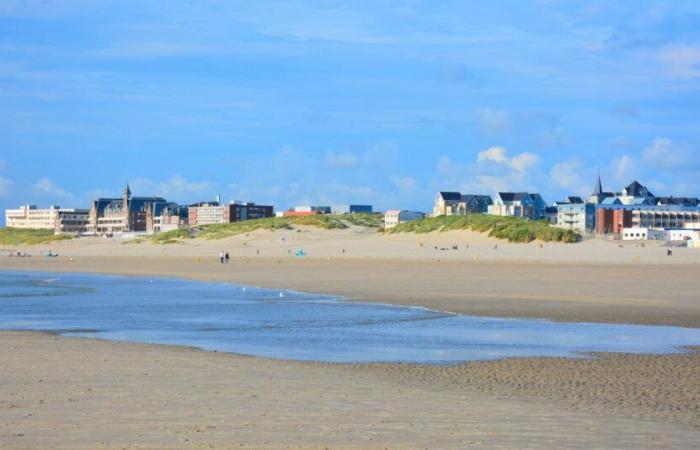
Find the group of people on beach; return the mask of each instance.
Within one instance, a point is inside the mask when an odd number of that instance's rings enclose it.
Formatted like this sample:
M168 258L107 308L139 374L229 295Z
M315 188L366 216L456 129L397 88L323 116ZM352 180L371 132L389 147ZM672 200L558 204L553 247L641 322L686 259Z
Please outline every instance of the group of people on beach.
M228 264L230 260L230 256L228 252L225 252L222 250L219 255L221 264Z
M8 256L11 257L31 257L31 255L17 251L16 254L14 252L10 251Z

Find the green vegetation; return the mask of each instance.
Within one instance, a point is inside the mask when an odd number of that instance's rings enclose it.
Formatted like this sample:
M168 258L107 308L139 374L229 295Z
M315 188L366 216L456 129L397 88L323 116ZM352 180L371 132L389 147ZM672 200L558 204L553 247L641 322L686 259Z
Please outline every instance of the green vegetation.
M343 215L320 215L268 218L251 220L226 224L206 225L197 228L197 236L215 240L260 230L290 230L300 226L314 227L327 230L340 229L347 229L351 225L375 228L380 228L383 224L382 216L377 214L347 214Z
M145 239L141 238L136 238L127 240L121 242L122 245L139 244L143 243Z
M341 216L339 218L353 225L371 228L383 228L384 224L384 218L382 214L374 213L355 213Z
M559 242L570 243L578 241L579 237L574 231L551 226L545 221L531 221L514 217L505 217L482 214L474 214L466 216L445 216L433 217L401 224L389 231L391 233L404 233L408 232L419 233L427 233L435 231L443 232L454 230L469 230L479 232L488 232L491 237L519 243L527 243L536 240L548 242Z
M156 244L166 244L181 243L185 239L189 239L193 237L193 232L189 229L176 229L178 230L173 230L156 234L147 238L151 241Z
M53 230L45 229L25 229L7 227L3 228L0 228L0 245L18 245L22 244L27 245L36 245L65 240L72 239L72 236L68 235L55 235Z

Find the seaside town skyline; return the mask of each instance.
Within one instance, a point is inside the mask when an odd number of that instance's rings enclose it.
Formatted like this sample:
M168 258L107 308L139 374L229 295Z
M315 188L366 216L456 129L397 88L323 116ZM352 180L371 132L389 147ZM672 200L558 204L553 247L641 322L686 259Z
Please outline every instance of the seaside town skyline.
M159 196L134 196L128 183L124 188L120 197L105 197L94 199L88 208L67 208L56 205L44 208L29 204L5 211L6 226L12 229L42 229L65 235L131 238L173 232L177 233L203 226L241 222L255 219L356 214L375 214L374 225L387 231L402 224L430 217L438 219L451 216L489 215L545 222L549 225L576 233L566 239L577 240L595 236L623 240L658 240L686 242L688 247L696 247L695 241L700 242L700 198L672 195L656 195L646 186L635 180L619 191L605 189L599 174L589 196L568 195L562 199L549 204L538 192L516 192L500 191L493 195L439 190L430 212L410 210L401 207L382 211L375 210L373 204L335 204L331 205L311 204L283 208L246 201L234 200L224 201L219 194L215 199L186 204L171 201ZM377 223L377 216L381 216L382 226Z

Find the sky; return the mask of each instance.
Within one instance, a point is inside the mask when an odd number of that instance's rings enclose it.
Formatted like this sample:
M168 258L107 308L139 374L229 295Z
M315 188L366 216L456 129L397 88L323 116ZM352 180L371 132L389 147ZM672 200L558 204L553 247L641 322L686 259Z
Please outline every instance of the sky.
M570 195L590 195L599 172L605 189L617 191L637 178L657 195L700 195L700 1L687 1L416 1L234 1L200 0L137 1L125 0L0 0L0 209L31 202L40 206L85 207L97 196L119 196L127 181L135 195L160 195L183 204L215 197L275 205L278 210L301 204L371 203L378 209L400 208L430 210L437 190L490 194L502 190L540 192L549 203Z

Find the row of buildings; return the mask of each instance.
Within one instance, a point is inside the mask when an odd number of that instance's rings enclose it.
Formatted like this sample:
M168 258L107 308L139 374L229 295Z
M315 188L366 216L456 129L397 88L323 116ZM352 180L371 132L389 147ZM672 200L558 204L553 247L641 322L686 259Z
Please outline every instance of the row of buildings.
M657 197L645 186L635 181L617 193L604 190L599 176L592 193L587 199L572 195L549 206L539 193L517 192L498 192L495 196L454 192L439 192L434 203L432 216L445 216L483 214L517 217L532 220L546 220L553 225L586 234L606 235L621 239L649 239L664 236L669 240L694 239L700 229L700 199L685 197ZM171 202L161 197L133 197L128 184L119 198L101 198L94 200L89 209L67 209L54 206L42 210L32 205L6 210L6 227L52 229L57 233L98 235L151 234L193 226L227 223L278 216L283 217L305 216L323 214L373 213L372 205L298 206L275 214L273 206L237 201L223 204L218 197L215 201L183 205ZM385 213L385 228L390 229L401 223L426 217L421 211L392 210Z
M599 175L592 193L587 199L575 196L571 196L550 206L544 200L540 194L523 192L499 192L493 197L486 195L463 194L456 192L439 192L434 203L433 216L449 215L464 215L477 213L519 217L532 220L547 220L550 224L567 229L571 229L583 234L594 233L601 235L608 235L621 239L631 239L664 236L670 240L694 239L700 229L700 199L687 197L657 197L645 186L635 181L617 193L604 191Z
M50 229L59 234L104 235L109 236L143 234L153 234L195 226L238 222L247 220L274 217L275 213L273 206L237 201L222 203L218 197L215 201L201 202L184 206L159 197L143 197L133 196L128 183L120 198L100 198L93 201L89 209L69 209L52 206L46 209L40 209L33 205L24 205L16 209L6 209L5 214L5 226L15 228ZM294 216L320 214L372 213L372 205L337 205L333 206L299 206L277 214L281 216Z

